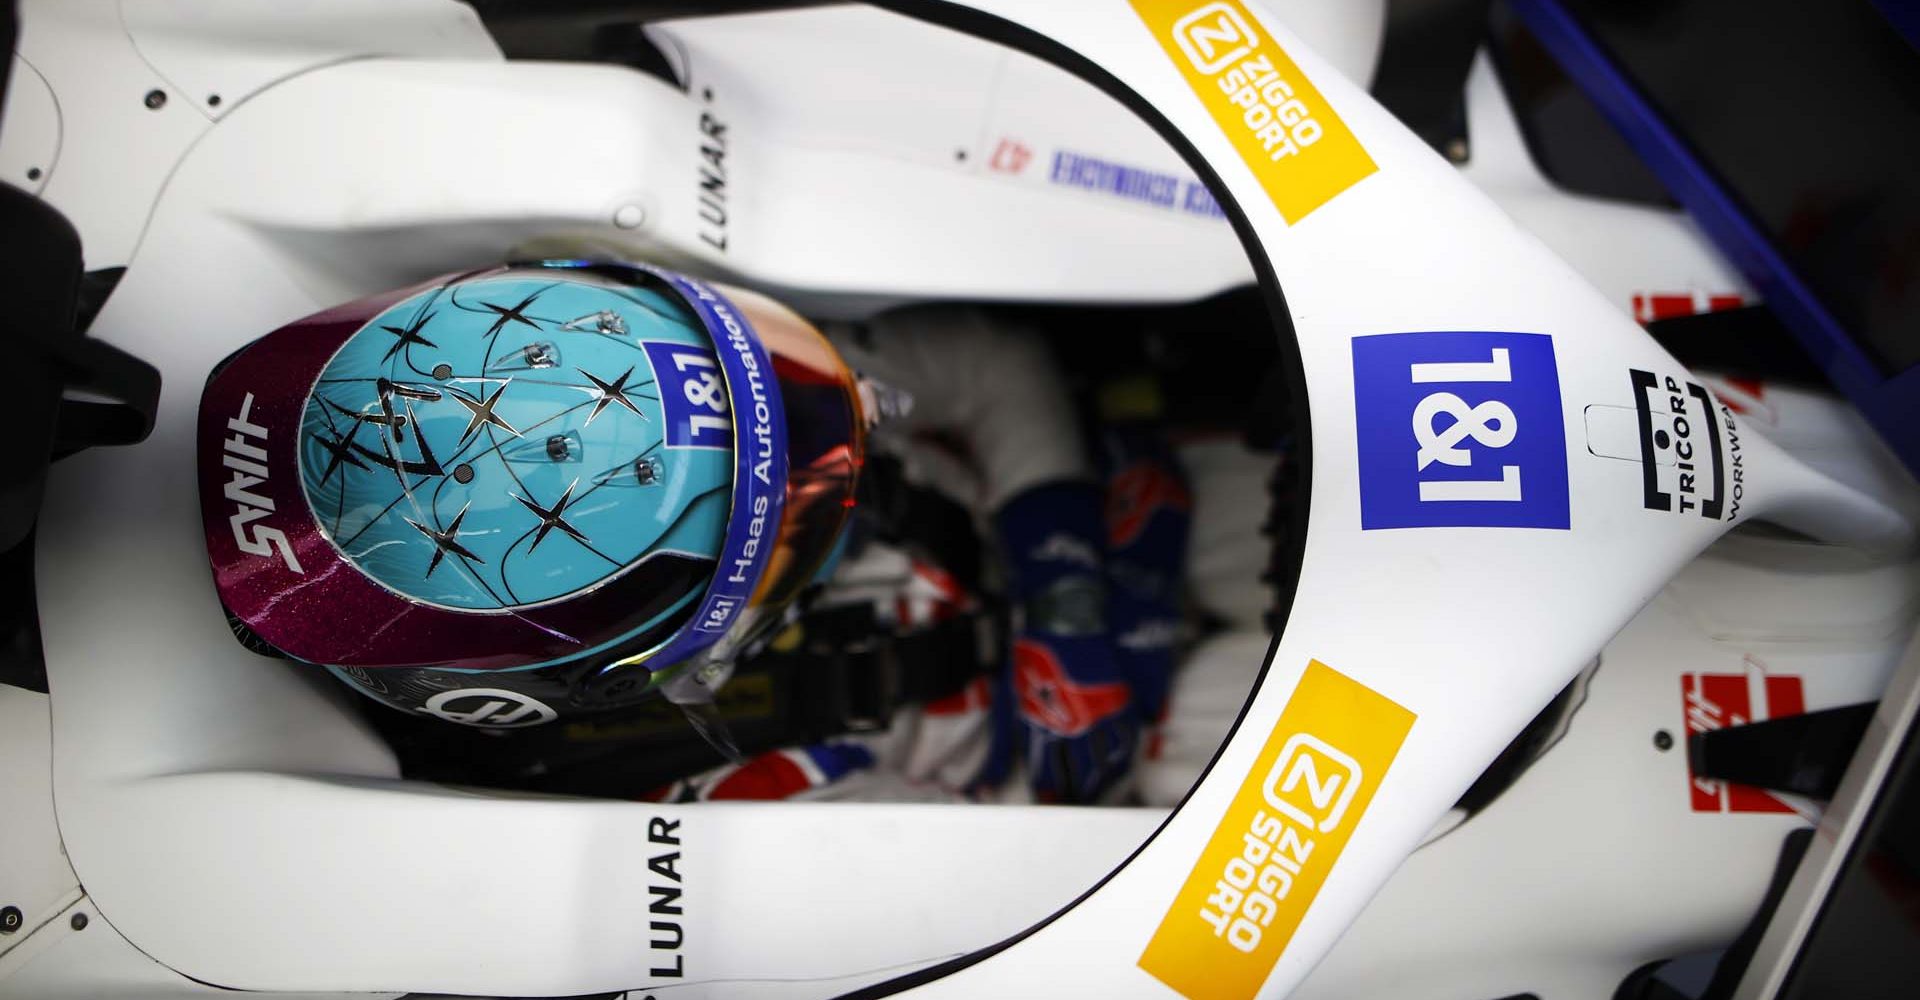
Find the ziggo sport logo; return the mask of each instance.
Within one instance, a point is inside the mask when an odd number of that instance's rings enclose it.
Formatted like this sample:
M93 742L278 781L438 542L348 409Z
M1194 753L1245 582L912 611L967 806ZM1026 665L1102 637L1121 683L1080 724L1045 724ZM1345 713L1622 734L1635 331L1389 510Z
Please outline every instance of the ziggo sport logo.
M1192 1000L1243 1000L1256 994L1301 923L1360 822L1415 721L1413 712L1315 659L1311 662L1140 958L1139 967Z
M1277 815L1257 810L1242 837L1243 851L1227 860L1199 916L1238 951L1253 952L1295 881L1314 854L1315 836L1337 830L1363 779L1362 768L1352 757L1310 733L1296 733L1288 739L1262 785L1263 800Z
M1199 74L1216 78L1216 84L1234 105L1242 109L1242 122L1273 161L1296 154L1320 140L1325 130L1274 64L1270 53L1253 54L1261 39L1236 7L1224 2L1211 2L1176 20L1172 31L1175 42Z

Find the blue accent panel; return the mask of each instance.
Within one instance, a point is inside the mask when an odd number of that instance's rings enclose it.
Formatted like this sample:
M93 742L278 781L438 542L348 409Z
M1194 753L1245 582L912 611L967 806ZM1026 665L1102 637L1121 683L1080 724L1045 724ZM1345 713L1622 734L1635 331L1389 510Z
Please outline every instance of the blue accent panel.
M1513 527L1561 529L1570 528L1565 422L1551 337L1540 334L1491 332L1429 332L1362 336L1352 342L1362 529L1437 527Z
M666 271L653 271L680 292L710 333L724 381L732 423L733 490L724 546L705 597L690 623L649 659L649 666L660 670L679 663L723 637L746 607L773 555L784 508L788 471L787 432L780 390L769 354L743 316L719 293L704 283ZM697 406L711 387L695 388L696 382L682 378L677 384ZM668 449L672 452L703 454L701 449Z
M1888 378L1798 275L1743 205L1668 122L1560 0L1510 0L1512 9L1598 107L1670 192L1690 212L1706 234L1759 291L1766 302L1841 391L1851 398L1909 469L1920 475L1920 365ZM1914 17L1889 17L1911 40Z

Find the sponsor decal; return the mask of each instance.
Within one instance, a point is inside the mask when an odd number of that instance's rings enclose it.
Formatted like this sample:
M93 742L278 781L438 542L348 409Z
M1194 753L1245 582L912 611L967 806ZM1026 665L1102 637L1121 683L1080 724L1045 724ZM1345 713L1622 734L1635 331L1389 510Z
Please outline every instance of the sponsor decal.
M425 713L450 722L484 728L522 728L552 722L558 715L552 708L534 698L510 690L491 688L445 690L429 698L422 709Z
M1163 171L1112 160L1098 154L1068 149L1053 150L1044 173L1033 174L1049 184L1119 198L1147 207L1206 219L1225 220L1227 214L1204 183L1190 175ZM1038 154L1022 141L1002 137L988 158L989 171L1023 177Z
M1001 138L990 156L988 162L989 169L995 172L1017 174L1023 173L1033 157L1033 151L1020 141L1009 138Z
M1138 966L1191 1000L1241 1000L1254 996L1271 972L1363 816L1415 720L1415 714L1317 660L1312 661L1219 824L1138 961Z
M1210 218L1225 219L1226 213L1207 186L1197 180L1190 180L1186 184L1179 208L1189 214Z
M649 820L648 843L658 850L649 857L648 866L652 876L648 885L650 948L654 953L649 971L655 977L678 979L684 978L684 936L682 875L678 872L681 821L654 817Z
M728 152L727 126L710 108L701 112L698 124L700 133L698 175L698 235L701 240L721 253L726 253L729 243L729 221L726 159ZM711 88L703 90L703 98L710 106L712 99Z
M1768 674L1758 660L1748 655L1744 674L1682 674L1681 681L1686 728L1689 736L1723 728L1805 713L1805 700L1801 677ZM1795 813L1792 806L1764 790L1697 775L1689 758L1688 765L1692 811L1715 813Z
M1081 684L1071 678L1051 649L1041 643L1026 639L1015 640L1013 651L1013 679L1021 715L1034 724L1057 735L1073 737L1086 733L1097 723L1123 710L1129 704L1130 688L1123 682Z
M1672 375L1630 368L1643 482L1643 506L1647 509L1728 521L1737 519L1744 496L1744 463L1733 410L1714 398L1703 384Z
M1632 313L1636 321L1644 324L1658 320L1697 315L1727 309L1739 308L1745 303L1739 294L1712 294L1702 291L1686 293L1637 293L1632 296Z
M229 518L230 527L238 548L249 555L276 556L295 574L304 574L286 535L278 528L256 523L276 510L274 498L255 492L270 479L267 448L268 428L251 420L255 399L251 392L245 394L237 414L226 421L226 429L232 433L223 439L222 465L232 473L222 492L224 499L235 506Z
M1357 336L1352 343L1362 529L1424 527L1514 527L1565 529L1571 526L1565 428L1552 338L1541 334L1490 332L1434 332Z
M666 420L664 438L667 448L686 448L730 449L732 445L732 422L729 416L725 385L714 353L704 348L684 343L642 341L641 345L653 370Z
M1054 153L1047 180L1052 184L1103 193L1153 207L1205 218L1225 219L1225 213L1206 186L1197 179L1117 163L1094 156L1060 149Z
M695 429L691 419L726 414L735 460L733 499L725 541L713 579L689 626L652 655L658 663L677 663L725 635L744 608L772 557L774 535L784 507L787 467L784 416L770 358L757 336L723 296L703 282L666 272L655 272L679 291L713 337L721 380L714 383L698 361L665 351L658 357L648 351L658 379L662 379L662 402L672 424L680 423L666 401L673 398L688 426L664 431L691 443L698 434L715 432Z
M1250 168L1286 222L1292 225L1378 168L1320 92L1238 0L1130 0L1134 8Z

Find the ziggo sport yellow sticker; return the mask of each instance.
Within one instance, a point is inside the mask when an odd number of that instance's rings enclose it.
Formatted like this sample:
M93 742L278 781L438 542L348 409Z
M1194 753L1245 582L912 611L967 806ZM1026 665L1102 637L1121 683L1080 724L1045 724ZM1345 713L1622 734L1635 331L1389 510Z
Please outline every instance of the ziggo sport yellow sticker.
M1378 169L1375 163L1315 87L1237 0L1130 0L1134 8L1251 169L1286 222L1291 225Z
M1362 817L1415 720L1414 713L1314 659L1309 666L1225 814L1138 961L1138 966L1191 1000L1246 1000L1265 982Z

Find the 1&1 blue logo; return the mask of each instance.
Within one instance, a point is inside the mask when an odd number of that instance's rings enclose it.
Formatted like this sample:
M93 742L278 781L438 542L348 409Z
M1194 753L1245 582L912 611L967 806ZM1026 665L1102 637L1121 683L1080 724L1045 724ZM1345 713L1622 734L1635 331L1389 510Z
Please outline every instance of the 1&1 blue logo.
M1429 332L1359 336L1352 342L1362 528L1485 527L1570 528L1570 511L1563 413L1551 337L1540 334L1492 332Z

